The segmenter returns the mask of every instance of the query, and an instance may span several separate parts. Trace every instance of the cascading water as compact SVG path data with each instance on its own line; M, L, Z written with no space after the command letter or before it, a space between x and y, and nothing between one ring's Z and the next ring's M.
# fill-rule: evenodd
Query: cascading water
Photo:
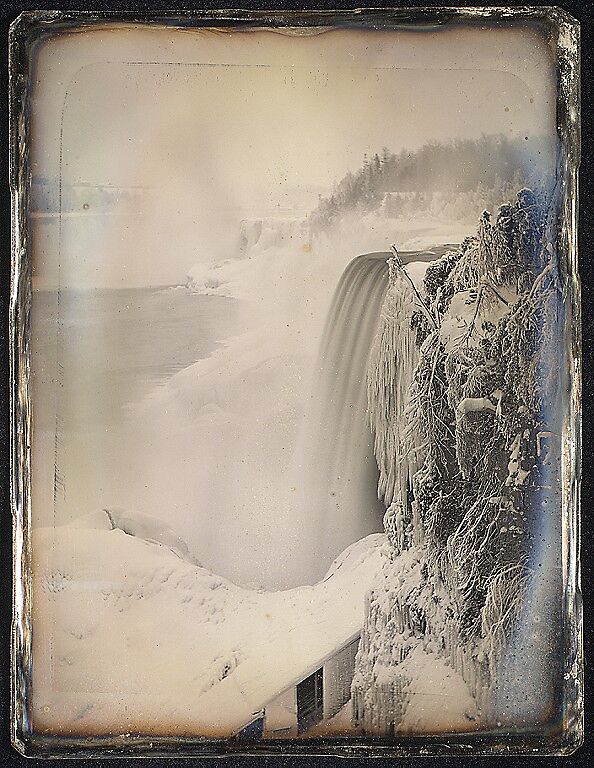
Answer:
M317 577L322 576L335 556L355 541L371 533L381 531L384 506L377 498L378 471L373 449L373 441L367 417L366 371L370 352L387 286L387 253L374 253L357 257L347 267L337 287L327 320L320 348L312 390L312 402L302 439L305 503L309 508L317 545L314 545L312 572Z
M404 388L414 369L414 348L410 328L402 328L402 344L394 334L393 349L395 356L395 382L376 382L385 395L377 397L378 408L368 412L368 371L379 329L389 327L381 318L388 286L388 260L391 254L382 252L361 255L348 264L337 287L327 320L321 344L312 395L314 399L301 442L306 494L304 502L309 510L317 541L312 553L315 559L312 572L322 575L333 558L350 544L371 533L382 531L385 506L393 500L396 482L387 469L387 461L378 465L377 456L387 456L388 444L378 451L378 441L393 433L395 426L390 414L385 413L384 401L390 387ZM431 261L441 255L440 251L410 252L401 254L402 263ZM412 309L412 291L408 286L401 291L409 322ZM386 430L379 421L391 423ZM405 400L397 397L398 404Z

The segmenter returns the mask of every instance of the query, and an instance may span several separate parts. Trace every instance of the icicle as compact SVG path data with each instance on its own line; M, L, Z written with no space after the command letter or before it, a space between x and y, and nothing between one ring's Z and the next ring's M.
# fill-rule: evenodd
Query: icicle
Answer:
M369 419L374 441L374 451L379 470L378 496L394 514L399 511L398 504L402 504L407 522L411 520L410 499L410 480L420 465L420 457L417 450L410 450L404 439L406 424L405 412L410 388L418 358L415 336L410 320L415 307L415 298L412 289L399 270L390 269L390 282L382 307L379 327L372 346L367 372L367 394ZM385 518L389 528L395 527L396 521L390 519L390 511Z

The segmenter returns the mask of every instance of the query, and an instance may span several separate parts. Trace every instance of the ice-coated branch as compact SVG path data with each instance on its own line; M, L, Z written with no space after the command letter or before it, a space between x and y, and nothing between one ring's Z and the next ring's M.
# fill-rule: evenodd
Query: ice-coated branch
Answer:
M408 273L403 262L402 261L395 244L392 244L390 248L393 254L389 261L389 266L397 268L407 280L412 288L415 295L423 312L434 328L437 329L438 325L429 308L424 300L421 296L414 282Z

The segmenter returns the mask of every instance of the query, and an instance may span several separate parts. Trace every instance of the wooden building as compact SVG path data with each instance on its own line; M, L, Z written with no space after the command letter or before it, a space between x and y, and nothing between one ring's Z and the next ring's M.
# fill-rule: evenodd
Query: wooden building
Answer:
M351 696L350 690L355 668L355 659L360 639L359 630L353 636L327 656L318 660L297 679L285 686L265 704L261 711L255 713L253 719L236 732L236 738L241 741L265 739L294 738L305 733L315 726L334 717L349 700Z

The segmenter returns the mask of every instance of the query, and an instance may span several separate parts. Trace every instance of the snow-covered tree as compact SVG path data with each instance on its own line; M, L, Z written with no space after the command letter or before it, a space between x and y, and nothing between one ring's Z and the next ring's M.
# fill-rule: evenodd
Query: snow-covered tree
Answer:
M415 648L447 659L466 682L479 707L483 725L493 718L500 668L532 578L539 521L559 488L558 398L560 394L558 354L562 297L555 247L558 224L555 203L522 188L512 203L501 206L494 220L486 211L480 218L477 234L427 268L420 307L397 261L390 264L390 282L368 372L369 409L380 475L379 493L387 505L385 524L391 554L367 601L365 624L353 687L355 717L366 731L387 732L397 727L410 683L402 663Z

